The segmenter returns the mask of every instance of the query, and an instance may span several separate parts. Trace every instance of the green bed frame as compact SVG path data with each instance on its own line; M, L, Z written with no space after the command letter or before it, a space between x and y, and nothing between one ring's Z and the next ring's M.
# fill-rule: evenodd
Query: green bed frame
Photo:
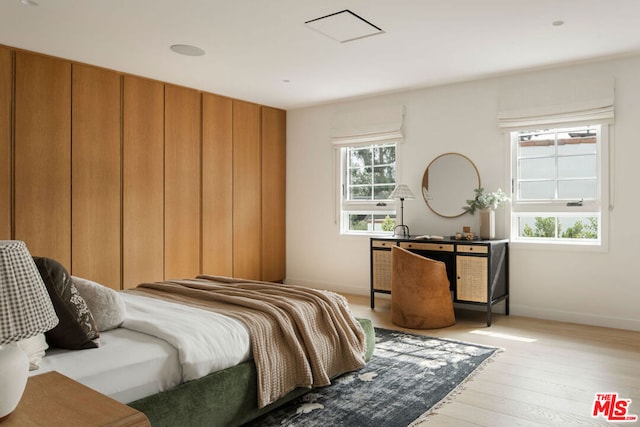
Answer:
M306 388L298 388L277 401L261 409L257 405L257 380L255 364L251 360L230 368L210 374L202 378L182 384L170 390L146 397L127 404L144 413L150 421L153 427L165 426L169 427L184 426L194 427L239 426L310 391ZM375 331L369 319L358 319L365 332L366 340L365 360L369 361L372 356L375 342Z

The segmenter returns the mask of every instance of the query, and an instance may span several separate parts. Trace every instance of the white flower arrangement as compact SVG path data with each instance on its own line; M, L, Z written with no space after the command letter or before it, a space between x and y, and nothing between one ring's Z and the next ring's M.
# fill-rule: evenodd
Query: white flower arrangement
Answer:
M464 211L473 215L476 210L489 209L496 209L503 206L505 202L510 200L504 192L500 188L494 192L486 193L482 187L481 187L474 190L475 198L466 201L468 206L463 207Z

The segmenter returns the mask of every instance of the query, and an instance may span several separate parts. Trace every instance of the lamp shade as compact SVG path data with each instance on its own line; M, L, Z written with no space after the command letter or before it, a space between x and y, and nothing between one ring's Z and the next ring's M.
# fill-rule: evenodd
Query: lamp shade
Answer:
M18 341L28 338L51 329L58 324L58 319L46 288L31 255L24 242L15 240L0 240L0 345Z
M392 192L389 197L392 199L412 200L415 199L415 198L413 194L407 185L403 184L398 184Z

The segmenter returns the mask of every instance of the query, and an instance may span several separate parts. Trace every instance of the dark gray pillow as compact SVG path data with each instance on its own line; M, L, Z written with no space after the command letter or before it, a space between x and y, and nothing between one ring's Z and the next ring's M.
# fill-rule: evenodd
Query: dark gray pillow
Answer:
M85 349L98 347L98 341L99 333L94 319L85 302L71 281L70 275L62 265L53 259L41 257L33 257L36 265L45 284L59 320L58 326L45 333L48 345L68 349Z

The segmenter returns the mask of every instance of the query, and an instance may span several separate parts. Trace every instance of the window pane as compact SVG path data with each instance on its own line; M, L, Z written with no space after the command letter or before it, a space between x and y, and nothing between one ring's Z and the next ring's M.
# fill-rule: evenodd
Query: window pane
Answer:
M582 155L580 156L558 157L558 178L571 178L596 177L597 175L596 155Z
M349 167L357 167L368 166L372 164L371 153L371 147L361 149L349 148Z
M555 181L535 181L531 182L519 182L519 200L532 200L551 199L555 199Z
M389 197L391 193L395 187L395 185L383 185L381 186L375 186L374 189L374 196L375 200L382 200L389 199Z
M361 167L363 168L351 169L350 172L350 185L368 185L372 184L372 169L369 167Z
M354 186L350 188L350 193L348 197L349 200L372 200L372 186Z
M395 164L396 159L395 156L395 146L383 146L379 147L374 147L374 165L388 165Z
M348 231L366 231L369 229L369 225L371 221L371 215L352 214L348 214L349 222L348 220L349 226Z
M530 216L521 216L518 218L519 230L519 237L538 238L556 238L556 217L548 217L538 216L534 217Z
M566 130L558 135L558 155L589 154L596 154L597 144L597 135L594 127L567 128Z
M357 232L393 232L396 224L396 219L395 215L385 214L366 214L361 213L357 214L348 214L348 231Z
M527 215L518 215L518 237L531 239L578 240L597 240L599 237L599 218L597 215L591 216L577 216L567 217L563 216Z
M533 131L531 132L522 132L518 133L518 157L555 156L555 134L542 131Z
M381 167L374 167L374 184L395 183L395 167L391 166L385 166Z
M555 179L555 158L535 158L533 159L521 159L519 162L519 179Z
M598 217L560 217L559 221L560 237L574 239L598 239Z
M590 199L592 200L596 198L597 190L597 183L595 179L589 180L565 180L558 182L558 199Z
M393 232L395 228L396 223L395 219L395 215L374 215L373 218L374 219L373 226L373 231L380 232Z

